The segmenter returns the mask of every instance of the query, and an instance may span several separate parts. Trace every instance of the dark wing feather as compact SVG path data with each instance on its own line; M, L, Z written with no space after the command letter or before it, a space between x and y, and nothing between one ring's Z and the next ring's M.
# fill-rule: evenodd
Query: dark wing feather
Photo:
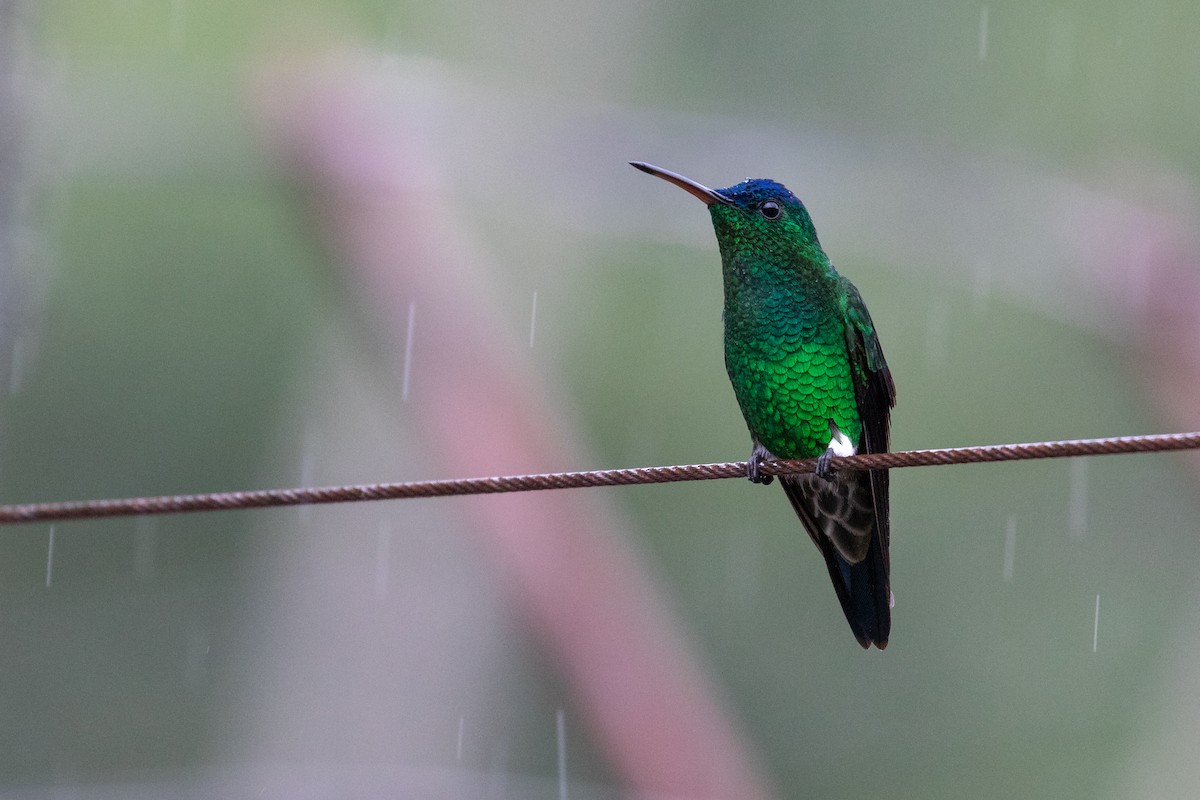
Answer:
M889 447L890 413L895 404L895 387L870 315L857 289L850 281L842 278L847 304L847 344L852 366L857 404L863 427L863 440L860 444L860 452L874 453L887 451ZM890 552L889 474L885 469L858 473L869 481L873 498L876 536L872 538L871 550L864 562L874 570L872 582L875 592L874 600L881 622L881 634L885 645L890 629Z
M859 452L876 453L889 451L890 411L895 405L895 387L869 313L856 287L846 279L842 278L847 298L847 343L853 369L857 403L864 434ZM890 567L889 546L890 533L888 488L889 478L887 470L870 471L877 519L877 528L880 534L885 568Z

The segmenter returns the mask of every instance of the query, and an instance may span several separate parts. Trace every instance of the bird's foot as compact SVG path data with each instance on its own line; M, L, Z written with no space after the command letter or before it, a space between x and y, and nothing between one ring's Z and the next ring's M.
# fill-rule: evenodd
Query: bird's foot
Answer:
M774 476L762 473L761 468L764 460L771 458L771 454L759 443L755 441L752 451L748 460L747 472L747 476L750 481L757 484L768 485L773 482Z
M832 468L832 460L833 456L846 457L856 455L856 448L849 438L842 433L832 419L828 421L831 438L827 448L822 455L818 457L814 473L820 478L827 481L835 481L837 471Z
M815 470L815 475L823 480L833 482L836 478L836 472L832 467L832 459L835 453L832 447L826 449L822 455L817 458Z

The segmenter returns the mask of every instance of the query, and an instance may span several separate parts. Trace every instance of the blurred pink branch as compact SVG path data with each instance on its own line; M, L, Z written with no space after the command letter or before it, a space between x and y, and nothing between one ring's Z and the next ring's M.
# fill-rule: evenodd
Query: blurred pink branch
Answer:
M398 386L404 369L409 309L415 310L414 374L408 399L434 462L449 475L539 471L587 463L572 446L562 412L495 315L485 287L492 279L486 259L470 249L468 224L458 217L426 150L402 119L386 112L377 76L347 60L290 63L261 76L255 101L269 139L311 195L314 218L391 353ZM513 595L569 685L592 735L632 796L757 799L772 794L736 725L731 721L633 548L599 495L582 491L463 499L482 543L509 579Z

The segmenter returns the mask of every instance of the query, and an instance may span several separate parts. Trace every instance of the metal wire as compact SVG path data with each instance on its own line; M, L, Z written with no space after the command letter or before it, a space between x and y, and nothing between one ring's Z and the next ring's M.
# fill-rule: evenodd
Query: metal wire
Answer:
M731 462L411 482L208 493L201 494L0 505L0 525L50 521L351 502L560 489L695 481L746 477L747 461ZM1200 432L1181 433L921 450L836 457L830 463L834 469L878 469L1180 450L1200 448ZM773 475L814 472L817 459L766 462L760 472Z

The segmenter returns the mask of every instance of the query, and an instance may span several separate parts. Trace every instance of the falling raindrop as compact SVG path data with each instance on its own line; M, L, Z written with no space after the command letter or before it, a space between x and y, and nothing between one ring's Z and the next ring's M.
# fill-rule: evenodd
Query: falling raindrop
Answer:
M54 549L55 527L50 525L49 531L46 576L45 584L48 589L51 585L52 581L52 572Z
M1011 581L1013 577L1013 573L1015 557L1016 516L1009 516L1007 522L1003 568L1003 577L1005 581Z
M377 599L381 601L387 598L390 573L391 532L388 523L382 523L379 528L377 536L375 584L375 594Z
M1094 624L1092 653L1096 653L1098 644L1098 628L1100 608L1100 595L1097 593L1095 601Z
M463 715L460 715L458 722L457 740L456 749L456 760L461 762L462 758L465 720Z
M556 711L557 753L559 788L559 800L567 800L568 796L567 787L565 729L565 713L561 708Z
M207 659L211 649L208 629L199 625L195 625L188 636L185 667L185 679L188 683L193 685L202 681L207 673Z
M1088 460L1084 458L1072 458L1070 463L1069 524L1070 535L1074 538L1082 538L1086 532L1087 520L1088 470Z
M978 59L982 61L986 60L988 48L988 20L989 10L987 4L980 7L978 47Z
M535 338L535 332L538 294L535 289L532 294L531 318L530 325L529 346L533 349Z
M409 395L414 326L415 318L415 301L409 303L407 322L402 378L402 401L407 401Z

